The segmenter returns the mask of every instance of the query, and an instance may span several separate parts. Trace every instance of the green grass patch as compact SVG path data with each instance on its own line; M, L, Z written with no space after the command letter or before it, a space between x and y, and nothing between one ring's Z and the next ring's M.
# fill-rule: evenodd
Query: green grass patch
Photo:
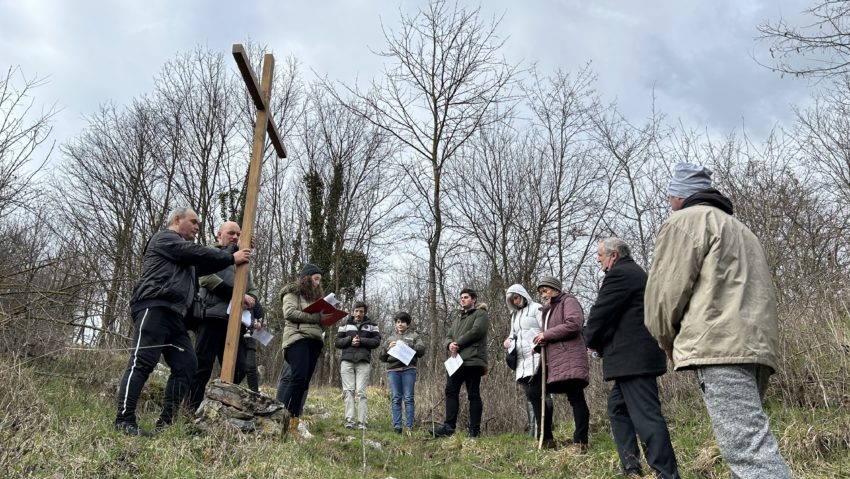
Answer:
M432 440L424 429L409 436L393 433L386 391L370 388L370 428L365 434L343 428L343 408L340 391L328 388L311 389L304 418L315 437L310 440L277 439L222 431L196 435L185 417L153 439L125 436L112 429L115 404L109 381L41 374L35 366L0 376L11 388L0 394L2 451L0 455L0 477L182 478L203 477L232 478L432 478L561 478L616 478L619 464L606 417L596 414L592 419L590 453L574 457L566 451L537 451L533 439L519 432L487 435L477 439L467 439L462 426L454 437ZM799 409L773 401L767 409L783 452L798 478L850 477L850 413L841 409ZM683 478L718 478L730 476L714 445L710 424L698 396L689 401L664 406ZM154 379L140 411L142 425L150 428L157 415L163 379ZM556 424L555 435L561 442L571 436L572 426L568 421ZM556 408L567 408L566 400L556 398Z

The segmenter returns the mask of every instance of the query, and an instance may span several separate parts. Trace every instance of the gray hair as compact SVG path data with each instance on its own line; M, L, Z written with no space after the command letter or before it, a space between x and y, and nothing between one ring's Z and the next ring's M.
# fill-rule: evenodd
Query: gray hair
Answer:
M603 252L607 254L617 253L621 258L629 257L631 254L631 249L627 243L618 237L610 237L603 240L601 244Z
M167 223L169 226L173 223L176 218L182 219L186 217L188 212L193 209L189 207L177 207L169 212L167 219Z
M228 220L223 222L218 226L218 227L216 231L216 235L220 234L224 228L228 223L233 223L237 225L240 229L241 232L241 226L236 222L232 220Z

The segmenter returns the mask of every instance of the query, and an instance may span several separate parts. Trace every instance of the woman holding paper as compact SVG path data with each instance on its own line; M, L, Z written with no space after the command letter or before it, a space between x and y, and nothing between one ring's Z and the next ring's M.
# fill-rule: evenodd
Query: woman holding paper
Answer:
M409 329L411 321L410 315L406 312L401 311L394 315L395 333L390 335L381 349L380 359L387 363L388 381L391 391L392 418L394 431L399 435L402 431L402 400L404 404L405 425L408 435L413 426L415 415L414 386L415 388L417 358L423 356L425 351L425 344L417 333Z
M301 415L304 395L315 369L323 344L323 333L322 320L330 316L322 313L307 313L303 310L324 296L321 284L322 272L316 265L305 264L302 269L298 281L284 286L281 292L283 317L285 322L282 339L285 361L290 365L291 375L288 382L281 381L277 390L276 399L285 405L291 416L289 429L293 434L297 432L306 437L311 437L304 426L299 428L299 419Z
M503 343L504 348L509 351L513 348L517 349L517 360L515 373L516 381L523 386L527 399L528 407L529 433L536 438L535 416L529 386L529 382L536 372L541 357L534 352L534 346L533 338L542 331L542 320L541 305L533 300L525 288L519 284L513 284L506 291L506 302L511 314L511 323L509 336Z

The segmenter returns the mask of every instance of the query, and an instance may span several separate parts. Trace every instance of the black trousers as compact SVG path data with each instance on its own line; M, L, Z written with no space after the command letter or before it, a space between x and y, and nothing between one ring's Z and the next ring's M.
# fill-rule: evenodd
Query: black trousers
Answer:
M181 315L166 308L157 307L146 309L134 314L134 328L131 353L117 393L117 409L116 422L137 424L136 409L141 390L162 355L170 369L170 374L166 384L163 408L159 419L166 424L170 424L179 405L188 390L189 382L197 366L195 354Z
M282 380L277 390L276 399L284 405L293 417L300 417L308 387L316 366L323 344L321 340L309 339L301 339L291 344L285 351L285 361L289 364L290 374L286 383Z
M666 423L661 411L656 378L652 376L636 376L616 379L609 395L608 402L608 413L611 424L613 437L615 441L623 470L640 470L640 454L636 437L640 439L648 463L658 477L669 478L679 478L676 460Z
M453 375L448 376L445 388L446 406L446 415L445 424L455 429L456 427L459 408L459 397L461 386L465 384L469 405L469 435L476 436L480 434L480 427L483 410L483 404L480 394L480 384L485 368L478 366L461 366Z
M547 393L558 394L566 394L573 411L575 430L573 436L574 443L588 444L590 413L584 395L585 382L578 380L568 380L552 385L547 385ZM528 397L534 408L537 431L541 430L540 426L542 387L540 371L536 375L528 379ZM544 439L553 439L552 428L552 422L553 410L552 401L547 400L542 430ZM551 392L548 386L553 386Z
M288 362L284 359L283 367L279 381L278 387L277 391L282 391L286 389L292 382L293 375L291 367ZM303 409L305 403L308 395L309 389L309 382L305 388L302 397L302 401L300 407Z
M228 324L226 319L220 318L207 318L198 330L195 347L197 359L197 368L190 385L189 402L190 410L196 411L203 399L206 386L210 379L216 360L221 364L223 360ZM234 384L239 384L245 376L246 362L245 349L239 340L236 358L236 364L234 372Z
M245 376L249 389L255 392L259 392L259 375L257 363L257 341L250 337L242 336L240 344L240 349L244 349L245 353Z

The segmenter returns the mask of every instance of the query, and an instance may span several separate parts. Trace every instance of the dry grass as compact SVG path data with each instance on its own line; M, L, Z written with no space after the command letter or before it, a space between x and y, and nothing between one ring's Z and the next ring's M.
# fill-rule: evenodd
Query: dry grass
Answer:
M0 462L0 477L345 477L397 477L613 477L619 466L605 411L608 385L601 381L600 362L592 361L592 383L585 392L591 409L591 452L578 458L561 451L538 452L524 430L526 426L525 395L508 369L496 359L481 385L485 405L481 440L466 440L467 402L462 391L458 434L443 441L430 440L423 432L403 439L391 433L389 396L383 371L375 367L369 392L370 412L366 468L362 468L362 439L341 428L342 400L339 388L314 384L305 417L317 439L311 442L283 442L232 433L229 429L195 436L184 421L152 441L124 437L111 429L115 386L127 359L123 351L65 349L34 355L23 352L0 357ZM850 477L850 387L847 380L850 321L842 305L783 313L783 369L776 374L768 393L768 413L782 451L798 478ZM660 390L683 477L704 478L729 477L715 445L693 373L669 373L660 379ZM424 429L443 420L445 372L422 369L417 384L417 424ZM152 378L139 406L143 424L149 427L159 410L164 376ZM563 440L572 435L571 411L565 397L556 397L556 438ZM266 378L265 392L273 396L275 381Z

